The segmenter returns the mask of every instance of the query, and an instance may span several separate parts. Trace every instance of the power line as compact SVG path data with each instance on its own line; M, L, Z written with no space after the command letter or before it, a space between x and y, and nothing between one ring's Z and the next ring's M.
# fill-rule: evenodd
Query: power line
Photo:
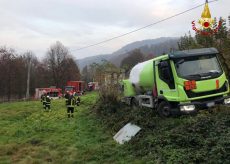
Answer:
M204 5L206 3L203 3L194 7L179 13L163 19L153 23L140 28L134 30L123 34L119 35L115 37L110 38L100 42L86 46L73 50L71 51L78 51L83 49L87 49L87 48L99 45L103 43L110 42L108 41L114 40L118 38L120 38L127 35L131 34L144 29L155 25L165 21L173 18L184 14L195 9L200 7ZM215 2L219 0L213 0L207 3L210 3L208 4Z

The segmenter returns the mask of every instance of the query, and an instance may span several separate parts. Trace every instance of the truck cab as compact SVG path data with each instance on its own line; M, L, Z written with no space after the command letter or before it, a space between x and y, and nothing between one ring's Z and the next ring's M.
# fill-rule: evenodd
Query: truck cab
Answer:
M69 92L70 93L75 95L76 94L80 95L84 92L85 86L85 82L83 81L68 81L67 84L67 86L65 86L65 93Z
M156 83L158 90L158 95L163 98L167 100L170 105L170 108L174 108L176 107L182 112L186 112L186 113L195 111L195 109L202 109L209 108L218 104L229 104L230 100L228 96L229 90L229 83L218 59L218 51L214 48L208 48L204 49L197 49L193 50L181 51L169 54L165 59L160 60L155 62L156 74Z
M138 83L132 83L132 77L125 85L132 88L125 92L133 93L129 99L138 103L138 105L147 107L156 108L161 116L168 116L175 112L178 113L190 113L202 109L208 109L218 104L230 104L229 89L229 82L218 58L218 51L214 48L205 48L201 49L196 49L176 52L161 56L151 60L144 64L143 69L138 77L139 79ZM142 88L142 93L138 92L138 88ZM149 68L152 64L152 69Z

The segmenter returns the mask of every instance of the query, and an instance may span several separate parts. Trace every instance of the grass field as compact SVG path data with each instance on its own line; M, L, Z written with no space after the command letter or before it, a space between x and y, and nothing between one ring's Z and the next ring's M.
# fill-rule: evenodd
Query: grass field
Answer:
M230 109L225 108L217 110L212 113L202 112L195 116L183 116L175 118L162 119L149 109L138 109L132 110L123 106L113 106L112 102L109 104L97 103L97 93L91 93L82 97L82 102L75 112L75 118L67 118L66 109L64 103L65 100L54 100L51 105L52 111L47 113L43 111L41 102L37 101L8 103L0 104L0 163L38 164L42 163L53 163L57 164L62 163L147 163L228 163L230 160ZM124 145L117 144L112 138L117 131L129 121L133 122L142 127L142 129L138 135L128 143Z
M96 94L91 94L82 97L82 102L75 113L75 117L70 119L67 118L65 105L64 104L64 100L56 100L52 102L52 112L44 112L40 101L10 103L0 104L0 163L51 163L112 163L125 163L133 161L132 156L129 155L122 151L122 147L115 143L112 138L111 134L104 129L101 123L91 111L90 106L96 102Z

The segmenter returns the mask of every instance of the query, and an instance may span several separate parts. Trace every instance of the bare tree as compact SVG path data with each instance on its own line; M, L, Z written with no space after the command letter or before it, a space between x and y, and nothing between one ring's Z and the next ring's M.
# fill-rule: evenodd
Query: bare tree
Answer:
M55 86L63 88L68 80L80 80L80 75L78 67L75 62L75 61L66 48L58 41L55 45L51 46L47 54L46 58L45 63L38 61L34 54L30 51L23 54L19 55L12 49L4 47L0 47L0 101L7 101L21 99L26 97L27 99L35 93L35 88L42 87L47 87L53 85L57 85Z
M0 75L2 84L1 83L2 88L1 88L3 96L7 95L7 99L9 100L11 99L12 89L13 76L14 72L13 68L15 65L14 66L14 61L16 57L14 50L3 47L0 51L1 59L0 58L1 64L0 62L1 67L1 71Z
M80 73L77 65L73 58L68 50L61 42L57 41L54 45L52 45L48 51L45 59L49 69L52 75L53 83L58 87L62 88L65 84L67 80L79 80L80 78Z
M12 49L8 49L4 47L2 48L0 48L0 79L1 79L0 83L0 87L1 93L0 91L0 96L4 98L7 98L8 101L12 99L16 99L24 97L26 95L22 93L25 89L25 85L24 87L25 81L25 63L22 56L16 54L16 52Z

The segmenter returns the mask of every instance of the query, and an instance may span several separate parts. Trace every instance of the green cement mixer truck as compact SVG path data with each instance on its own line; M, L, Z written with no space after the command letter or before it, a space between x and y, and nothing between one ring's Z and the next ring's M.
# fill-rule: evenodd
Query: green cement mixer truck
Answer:
M129 79L123 80L122 87L124 96L122 100L128 104L134 106L138 106L152 108L157 110L160 116L167 117L175 113L191 113L201 109L208 109L218 104L230 105L229 86L229 78L227 78L218 58L218 51L214 48L205 48L201 49L195 49L175 52L157 57L153 59L140 63L133 67L130 73Z

